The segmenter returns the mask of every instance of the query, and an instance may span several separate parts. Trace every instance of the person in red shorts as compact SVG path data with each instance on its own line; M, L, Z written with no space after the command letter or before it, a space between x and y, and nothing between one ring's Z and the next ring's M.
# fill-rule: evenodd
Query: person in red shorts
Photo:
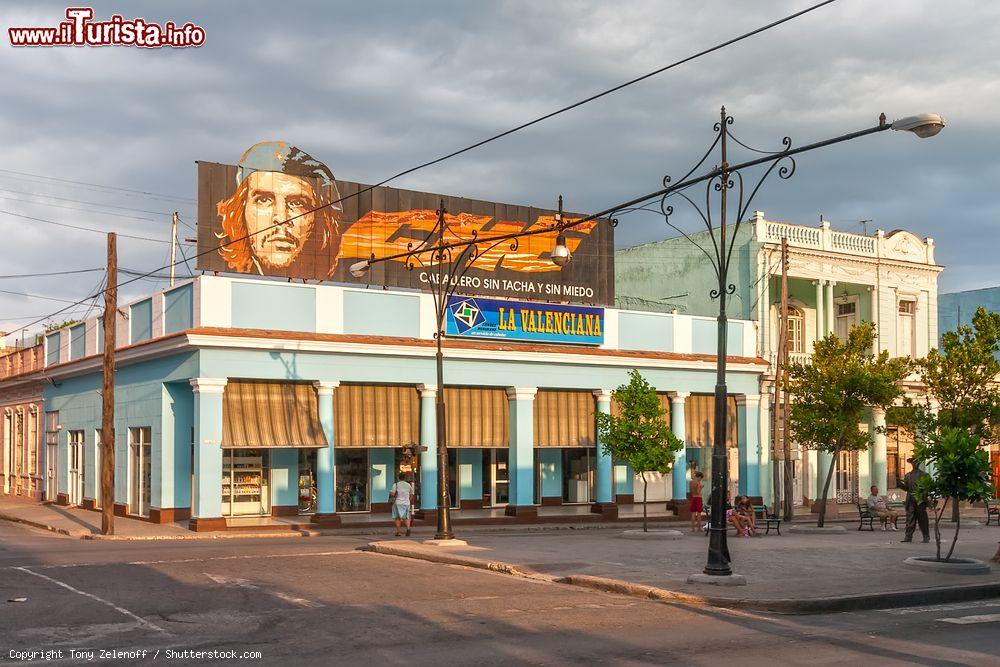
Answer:
M703 490L703 480L704 474L700 471L695 471L692 476L689 487L690 507L691 532L696 533L700 532L702 524L702 516L704 509L702 494Z

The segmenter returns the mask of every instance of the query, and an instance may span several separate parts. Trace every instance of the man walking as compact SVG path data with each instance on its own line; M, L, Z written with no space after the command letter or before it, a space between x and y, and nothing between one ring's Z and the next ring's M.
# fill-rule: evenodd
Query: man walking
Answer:
M392 516L394 520L395 528L395 536L400 536L401 524L405 525L405 533L408 537L411 533L412 503L413 488L407 480L407 475L401 471L397 477L397 481L390 489L390 498L392 502Z
M906 514L906 524L903 542L912 542L913 535L918 524L925 544L929 542L929 526L926 500L917 501L915 493L920 479L929 474L919 468L919 462L911 456L906 461L912 465L912 470L905 475L897 485L907 492L905 504Z

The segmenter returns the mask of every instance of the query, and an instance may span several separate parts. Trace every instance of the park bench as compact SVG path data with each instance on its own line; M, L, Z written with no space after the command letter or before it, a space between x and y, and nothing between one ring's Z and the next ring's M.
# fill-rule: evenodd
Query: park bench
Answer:
M998 526L1000 526L1000 499L987 499L985 502L987 514L987 518L986 525L989 525L991 520L996 520Z
M859 531L863 529L866 525L870 531L874 531L873 521L878 521L881 523L882 518L869 509L867 503L859 502L857 506L859 514ZM902 505L898 508L895 506L899 503L889 502L886 506L891 510L897 510L902 509ZM898 529L898 514L897 519L891 523ZM889 519L885 520L888 524Z
M758 523L758 527L760 526L760 522L764 522L766 527L765 535L769 534L770 530L773 526L776 530L778 535L780 535L780 526L783 519L778 515L768 514L766 505L754 505L753 508L757 516Z

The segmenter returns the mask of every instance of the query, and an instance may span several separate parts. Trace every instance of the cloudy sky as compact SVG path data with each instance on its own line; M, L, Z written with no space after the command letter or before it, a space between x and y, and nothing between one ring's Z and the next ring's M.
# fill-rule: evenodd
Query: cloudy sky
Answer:
M197 49L80 48L12 49L4 33L0 48L3 77L0 132L4 139L0 177L0 275L102 267L106 240L100 234L47 224L43 220L113 231L151 240L120 238L120 266L147 271L167 263L170 211L195 223L195 160L235 163L247 146L264 139L287 139L327 162L339 178L371 183L811 5L811 0L779 2L683 1L338 2L288 0L281 2L161 2L95 3L99 19L118 12L155 21L196 22L208 32L205 45ZM802 157L795 178L767 185L757 203L769 218L815 225L821 215L844 230L905 228L936 240L942 292L998 285L997 189L1000 142L1000 3L980 1L841 0L794 21L490 145L395 181L399 187L550 207L561 192L571 210L594 211L656 189L665 173L678 177L705 151L721 104L736 116L735 132L751 146L778 148L786 133L798 145L874 125L880 111L893 118L929 110L945 115L949 128L928 142L890 131ZM59 277L0 280L0 290L75 300L91 294L102 276L96 272ZM55 26L67 4L33 0L0 5L1 26ZM0 292L0 329L11 331L64 305L58 302ZM626 215L616 231L619 247L668 236L661 219ZM142 280L123 289L123 299L163 286ZM147 195L95 186L124 187Z

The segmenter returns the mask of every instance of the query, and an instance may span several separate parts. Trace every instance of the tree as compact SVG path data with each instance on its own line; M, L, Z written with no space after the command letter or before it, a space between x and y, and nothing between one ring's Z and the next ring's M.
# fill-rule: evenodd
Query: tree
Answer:
M646 504L648 481L647 474L655 472L665 474L671 472L675 453L684 448L681 440L673 434L665 418L666 410L662 409L656 391L637 370L631 370L629 382L615 389L612 395L618 407L617 414L596 413L598 432L605 454L627 463L639 474L643 481L643 532L648 531Z
M81 321L78 319L70 319L58 323L54 322L50 323L45 326L45 333L47 333L66 327L79 323Z
M961 427L942 426L938 431L931 434L917 443L914 450L914 458L929 465L934 472L919 478L916 491L918 500L934 504L934 529L937 548L936 560L941 561L941 544L940 521L949 502L978 502L992 497L991 471L988 453L981 446L981 436ZM960 526L960 517L955 524L955 531L949 551L943 560L950 560L957 542Z
M927 356L916 362L916 367L927 389L928 399L925 404L916 406L912 418L917 440L930 445L944 428L963 429L971 436L976 436L984 446L998 441L998 425L1000 421L1000 385L997 381L1000 369L997 353L1000 349L1000 313L988 312L980 306L973 317L972 326L964 325L943 334L940 349L932 349ZM952 502L953 521L958 521L959 502Z
M828 491L839 454L844 451L866 451L872 442L872 435L858 427L871 408L887 409L903 392L897 384L908 375L910 364L908 359L890 359L887 351L872 354L875 328L873 323L868 322L850 329L847 342L843 342L833 333L816 343L810 364L789 364L790 383L788 389L793 399L789 417L790 431L795 440L803 447L832 454L833 459L824 481L817 526L824 527Z

